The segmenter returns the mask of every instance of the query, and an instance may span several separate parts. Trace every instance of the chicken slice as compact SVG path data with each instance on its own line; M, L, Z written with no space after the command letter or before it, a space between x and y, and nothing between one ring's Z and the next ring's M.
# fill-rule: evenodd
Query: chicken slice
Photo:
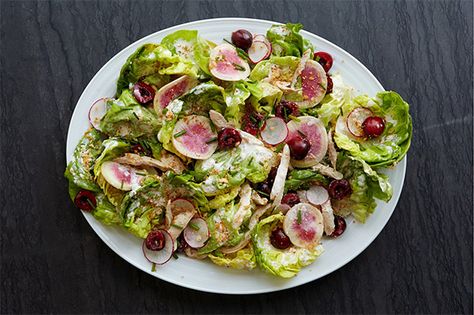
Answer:
M290 152L289 148L287 144L285 144L282 153L280 161L272 188L270 195L270 200L273 200L273 207L276 207L280 205L283 196L285 183L286 178L290 161Z
M132 153L125 153L124 156L115 159L114 161L118 163L131 165L136 166L147 166L156 167L163 171L171 170L177 174L181 174L186 168L181 160L176 156L163 150L159 160L153 158Z
M331 204L330 200L329 198L326 202L321 205L322 214L323 218L323 222L325 234L329 236L330 235L334 232L335 227L333 210Z
M343 174L337 171L333 168L329 166L322 164L318 163L311 168L316 171L317 171L323 175L328 176L330 177L338 180L343 178Z

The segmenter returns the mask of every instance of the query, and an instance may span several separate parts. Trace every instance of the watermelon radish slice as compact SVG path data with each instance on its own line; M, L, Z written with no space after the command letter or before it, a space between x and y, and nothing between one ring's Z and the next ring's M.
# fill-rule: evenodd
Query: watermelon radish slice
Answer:
M138 186L144 176L137 174L136 169L116 162L110 161L105 161L101 166L101 173L104 178L109 184L118 189L125 191L129 191Z
M256 64L263 60L267 58L271 55L271 46L270 41L269 43L267 39L264 43L264 41L260 41L254 40L251 46L248 50L249 59L253 62L252 63Z
M296 120L291 120L287 125L289 130L289 134L286 140L287 142L297 136L304 136L309 140L311 147L306 157L302 160L291 160L292 165L299 168L303 168L313 166L320 162L326 154L328 146L328 140L326 130L322 122L317 118L310 116L301 116Z
M264 127L261 132L261 136L264 142L270 145L277 145L283 142L286 138L288 134L288 128L284 120L278 117L273 117L266 120Z
M311 205L306 203L300 203L292 207L286 214L283 223L283 229L286 235L289 237L292 244L299 247L309 248L313 248L318 245L323 233L324 226L323 223L323 218L321 213L318 209Z
M212 49L210 55L209 68L212 75L217 78L224 81L237 81L246 79L250 73L250 67L248 63L244 60L240 58L234 46L226 43L217 46Z
M362 107L357 107L351 111L347 117L346 122L347 128L352 135L359 138L364 137L365 137L365 133L363 128L362 125L365 120L369 117L374 116L373 112L370 110L366 108Z
M183 233L185 241L190 247L195 248L202 248L210 236L208 226L206 222L203 218L197 217L199 218L193 218L188 224Z
M296 102L301 109L315 107L324 97L326 93L327 87L327 76L325 72L323 67L317 62L313 60L308 60L304 68L301 72L301 81L302 89L303 101Z
M183 75L177 79L165 85L158 90L155 95L153 103L154 103L154 108L158 115L161 115L164 108L166 108L171 101L185 94L199 83L195 78L187 75Z
M216 151L218 144L216 140L217 138L217 133L211 128L211 122L207 117L196 115L191 115L183 118L176 123L173 132L173 144L177 151L183 155L195 159L201 159L203 160L208 158Z
M161 265L169 261L174 251L175 243L171 236L167 231L163 230L159 230L165 238L165 243L164 247L160 250L155 251L151 250L146 247L145 241L143 242L142 247L143 252L146 259L152 263L156 264Z
M101 98L97 100L96 100L90 108L89 111L88 115L89 121L94 128L99 131L101 131L100 124L101 120L105 115L109 106L107 104L108 98Z
M326 202L329 198L329 194L327 190L322 186L318 185L313 185L306 193L306 197L309 202L314 205L321 205Z

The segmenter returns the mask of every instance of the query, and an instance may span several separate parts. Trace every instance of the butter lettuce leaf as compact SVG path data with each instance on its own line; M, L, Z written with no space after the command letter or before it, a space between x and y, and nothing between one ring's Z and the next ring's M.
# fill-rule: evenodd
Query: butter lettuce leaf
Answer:
M238 269L250 270L256 268L256 261L253 249L254 248L250 246L240 250L235 253L226 255L219 253L209 254L208 256L213 263L217 265L231 268Z
M314 50L312 44L308 40L304 39L300 33L299 33L303 26L302 24L298 23L296 24L288 23L284 25L273 25L267 32L267 39L271 42L272 46L272 55L279 56L292 56L301 57L306 49Z

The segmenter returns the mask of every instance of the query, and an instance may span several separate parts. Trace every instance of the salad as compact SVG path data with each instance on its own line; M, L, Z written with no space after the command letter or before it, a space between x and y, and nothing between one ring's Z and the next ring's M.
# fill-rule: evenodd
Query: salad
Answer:
M265 34L252 34L246 30L237 30L219 44L200 37L195 30L179 30L167 36L159 43L146 43L129 56L118 77L115 96L102 98L93 103L89 112L90 127L82 137L65 172L71 198L79 209L88 212L103 224L119 226L144 241L141 249L153 268L181 255L197 259L208 259L217 265L240 269L259 268L276 276L291 278L322 255L324 240L340 237L346 229L348 216L363 224L376 209L376 199L388 202L392 196L392 187L381 169L395 166L408 152L412 135L412 124L408 104L395 92L385 91L373 96L355 94L353 88L345 84L339 74L331 70L334 60L328 52L319 51L300 34L302 24L289 24L271 26Z

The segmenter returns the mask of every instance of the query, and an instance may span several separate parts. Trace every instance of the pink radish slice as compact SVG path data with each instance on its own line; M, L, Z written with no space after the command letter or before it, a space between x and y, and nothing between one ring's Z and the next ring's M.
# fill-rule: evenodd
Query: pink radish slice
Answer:
M287 142L297 136L304 136L309 140L311 147L306 157L302 160L292 160L291 163L293 166L301 168L308 167L315 165L323 159L327 152L328 144L328 137L323 123L317 118L310 116L301 116L297 118L300 121L292 120L287 124L289 132L288 136L286 139Z
M313 60L308 60L305 66L300 75L301 79L303 99L302 101L296 102L300 108L310 108L315 106L321 102L324 97L326 93L327 85L327 76L325 71L323 67L317 62Z
M267 144L272 145L276 145L282 143L287 138L288 134L288 128L284 120L277 117L273 117L266 120L265 125L261 133L262 138Z
M209 68L212 75L217 78L224 81L237 81L246 79L250 73L250 66L246 61L239 57L235 47L229 44L225 43L212 48L210 55Z
M177 151L185 156L195 159L207 159L214 153L218 145L217 141L211 141L216 139L217 133L211 129L211 122L207 117L195 115L191 115L185 117L177 122L173 131L173 144Z
M322 186L318 185L313 185L306 193L306 197L309 202L314 205L320 205L324 203L329 199L329 195L327 190Z
M365 133L362 126L363 122L369 117L373 116L374 115L372 111L366 108L362 107L357 107L351 111L347 117L346 123L347 127L347 128L352 135L356 137L364 137Z
M170 257L171 258L175 248L174 241L171 236L167 231L163 230L158 230L162 232L165 239L165 243L164 247L160 250L154 251L147 248L144 241L142 245L142 248L145 258L152 263L156 264L161 265L169 261Z
M158 115L162 115L162 110L167 107L170 102L175 99L183 95L197 85L198 81L194 78L190 76L184 75L160 88L156 93L154 99L154 108Z
M182 198L178 198L174 200L173 200L170 205L171 211L174 215L184 212L190 212L195 211L195 208L192 202L186 199Z
M142 180L143 176L137 174L135 169L131 167L118 163L111 161L105 161L101 166L101 173L105 180L111 185L116 188L120 190L127 191L131 190L133 187L139 185L140 181Z
M96 100L90 108L88 113L89 121L93 127L97 130L101 131L100 124L101 120L105 115L107 111L107 104L108 98L101 98L97 100Z
M248 50L248 54L251 61L255 64L267 58L271 53L271 45L268 44L262 41L257 41L253 40L252 45Z
M208 226L206 222L203 218L193 218L188 224L183 233L185 240L189 246L195 248L202 248L210 236Z
M318 209L311 205L306 203L300 203L292 207L286 214L283 223L283 229L285 233L290 239L291 243L299 247L310 248L314 248L314 246L318 245L323 233L323 218L321 213Z
M255 34L253 37L254 42L255 40L258 41L268 41L265 35L261 34Z

